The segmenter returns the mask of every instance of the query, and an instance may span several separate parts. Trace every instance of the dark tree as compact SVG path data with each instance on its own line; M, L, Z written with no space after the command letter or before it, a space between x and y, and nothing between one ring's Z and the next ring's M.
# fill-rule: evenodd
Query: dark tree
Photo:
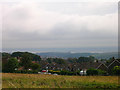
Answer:
M38 55L32 53L26 52L14 52L14 54L13 52L11 56L14 57L23 57L24 54L27 54L30 58L31 56L32 61L40 61L41 59L42 58Z
M7 59L11 57L12 56L8 53L2 53L2 59Z
M54 58L53 61L54 62L58 64L65 64L66 63L64 59L60 58Z
M25 70L26 70L31 67L32 62L32 58L30 57L28 53L24 53L22 56L21 63L22 67L23 65Z
M77 59L78 58L68 58L67 61L71 63L76 63Z
M18 68L19 62L18 64L18 60L14 58L10 58L6 64L5 63L4 68L6 72L11 72L12 74L15 70L15 68Z
M33 71L34 70L35 72L35 70L39 70L40 69L40 65L36 63L32 63L31 67Z
M52 58L47 58L47 62L49 63L52 63Z

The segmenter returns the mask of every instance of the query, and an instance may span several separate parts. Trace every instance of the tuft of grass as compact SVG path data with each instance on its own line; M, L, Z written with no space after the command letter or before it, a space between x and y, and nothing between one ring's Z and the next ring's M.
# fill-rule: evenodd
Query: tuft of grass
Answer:
M56 75L58 76L52 75L48 75L32 74L25 74L7 73L3 73L2 76L3 76L2 79L2 88L119 88L120 86L119 84L118 86L118 77L116 76L68 76Z

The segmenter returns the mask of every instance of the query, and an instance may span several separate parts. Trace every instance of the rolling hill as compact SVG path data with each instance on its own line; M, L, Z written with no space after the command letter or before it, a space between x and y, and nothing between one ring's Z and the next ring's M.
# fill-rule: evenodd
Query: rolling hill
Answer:
M54 57L67 58L72 58L76 57L77 58L83 56L84 57L93 56L98 59L108 59L112 57L118 58L118 53L116 52L100 53L78 53L64 52L47 52L43 53L36 53L36 54L41 56L44 57Z

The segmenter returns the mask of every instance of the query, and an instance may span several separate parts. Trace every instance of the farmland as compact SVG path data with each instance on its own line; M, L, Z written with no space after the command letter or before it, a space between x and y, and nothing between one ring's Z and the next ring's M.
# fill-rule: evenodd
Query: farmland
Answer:
M26 74L10 73L3 73L2 76L2 88L117 88L119 87L118 82L118 77L116 76L69 76L53 75L49 75L33 74Z

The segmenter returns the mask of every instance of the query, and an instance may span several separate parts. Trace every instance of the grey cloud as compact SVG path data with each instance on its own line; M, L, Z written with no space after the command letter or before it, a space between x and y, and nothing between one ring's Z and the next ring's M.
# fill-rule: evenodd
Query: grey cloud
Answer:
M11 10L4 18L3 26L3 47L8 48L36 48L50 48L57 47L55 48L66 47L86 47L113 46L117 46L117 33L116 26L117 28L116 21L116 11L116 7L114 3L112 4L105 4L98 6L96 5L91 7L91 5L95 5L94 4L84 3L77 3L79 4L73 3L64 3L60 4L50 3L44 3L46 4L40 7L39 8L39 4L36 4L32 6L29 5L28 7L24 5L19 7L16 4L16 7ZM57 7L54 10L53 7ZM83 6L78 6L81 5Z
M60 3L56 2L56 4L54 1L53 3L49 4L51 3L43 3L38 6L41 8L43 8L47 10L48 11L52 11L59 12L67 14L72 14L87 15L85 16L90 15L103 15L112 13L116 13L117 11L117 3L115 2L104 2L100 3L96 2L97 3L93 2L58 2Z
M61 26L61 30L56 28L57 29L52 31L54 32L44 35L40 35L35 32L33 33L23 33L16 31L15 33L15 31L10 33L9 31L9 36L7 36L12 38L9 40L4 40L4 35L3 38L3 44L4 44L3 46L9 47L11 44L8 43L12 43L15 45L13 46L20 47L35 47L33 46L38 47L72 47L76 46L74 47L83 46L105 46L103 45L108 46L106 45L111 46L111 45L114 46L117 44L117 35L115 33L107 32L106 33L102 31L99 31L91 32L88 30L84 30L76 32L71 27L70 33L66 26L66 29L68 30L62 29L65 28L65 26L62 28ZM57 31L57 35L56 33Z

